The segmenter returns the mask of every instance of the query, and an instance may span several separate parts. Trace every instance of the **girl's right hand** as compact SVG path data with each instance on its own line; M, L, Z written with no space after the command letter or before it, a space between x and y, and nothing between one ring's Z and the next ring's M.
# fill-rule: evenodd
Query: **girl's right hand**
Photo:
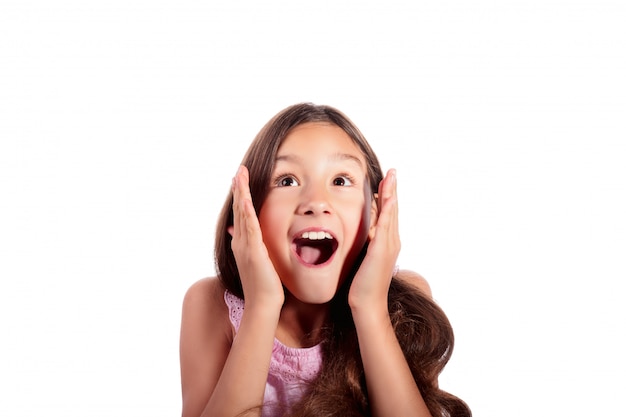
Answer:
M232 189L234 198L233 203L234 225L228 230L232 237L231 247L234 254L241 281L247 308L262 306L266 308L272 306L280 309L284 302L284 292L282 284L270 258L266 247L263 241L261 228L253 205L249 185L249 173L246 167L242 165L233 179Z

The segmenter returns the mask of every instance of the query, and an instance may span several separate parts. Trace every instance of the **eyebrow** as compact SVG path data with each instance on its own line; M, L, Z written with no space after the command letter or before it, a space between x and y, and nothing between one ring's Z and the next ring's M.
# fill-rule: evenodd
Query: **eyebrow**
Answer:
M355 163L362 169L364 169L362 160L356 156L352 154L338 152L331 155L329 159L332 161L351 161ZM277 155L275 161L275 162L284 161L288 162L299 163L303 162L303 158L297 155L291 154L286 154L284 155Z

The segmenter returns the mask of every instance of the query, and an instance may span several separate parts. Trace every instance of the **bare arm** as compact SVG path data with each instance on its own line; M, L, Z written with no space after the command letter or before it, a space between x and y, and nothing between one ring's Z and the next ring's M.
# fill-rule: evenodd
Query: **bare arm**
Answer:
M278 314L273 315L265 310L256 312L246 306L239 330L234 338L229 322L227 308L223 300L223 289L216 279L199 281L188 290L183 305L180 346L181 382L183 401L182 417L190 417L224 415L235 415L262 405ZM260 411L256 409L245 415L257 415Z
M230 329L227 308L223 299L223 287L216 279L190 287L184 302L181 335L181 371L183 395L183 417L233 416L237 415L258 416L262 404L276 329L284 297L282 286L267 254L249 192L247 170L239 170L233 185L234 197L234 226L231 231L233 237L232 245L246 298L246 303L239 329L234 337L226 337Z
M352 311L357 331L361 355L363 361L369 395L372 406L372 415L377 417L384 416L431 416L412 375L397 339L386 307L374 310L370 305L363 308L353 306ZM430 290L426 281L418 275L408 280L423 292L430 295Z
M180 340L180 354L181 382L183 406L182 415L186 417L192 417L200 416L205 408L212 394L229 352L232 341L232 332L228 323L226 304L219 299L223 294L223 289L216 278L199 280L189 288L185 296L183 303Z
M378 215L377 223L370 233L370 243L365 257L351 285L349 296L349 302L357 332L358 339L373 416L431 417L431 415L416 384L395 334L388 311L387 297L393 271L400 248L395 172L391 170L379 186ZM403 272L400 276L408 279L407 274ZM429 290L423 279L422 287Z

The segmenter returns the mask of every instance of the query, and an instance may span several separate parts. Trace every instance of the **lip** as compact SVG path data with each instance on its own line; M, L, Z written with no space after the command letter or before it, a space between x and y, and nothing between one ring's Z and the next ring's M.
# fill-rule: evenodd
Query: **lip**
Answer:
M326 266L330 264L333 260L337 252L338 246L338 241L336 235L330 230L326 228L320 227L309 227L299 230L298 232L294 233L292 237L291 250L294 256L300 264L308 268L321 268ZM332 252L328 258L324 262L320 263L311 263L305 262L302 258L298 253L298 245L296 241L301 238L302 235L308 232L321 232L328 233L332 238Z

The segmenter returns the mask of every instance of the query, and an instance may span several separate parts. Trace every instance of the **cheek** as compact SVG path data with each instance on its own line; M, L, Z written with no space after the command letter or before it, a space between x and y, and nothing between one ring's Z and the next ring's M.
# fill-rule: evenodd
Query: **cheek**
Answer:
M282 248L284 244L284 238L287 234L289 226L289 214L290 210L288 205L275 199L270 199L265 202L258 215L258 219L264 243L273 252L278 248Z
M262 229L267 225L271 225L275 224L277 220L282 216L281 211L281 207L283 207L283 204L275 198L271 198L269 195L264 202L258 214L258 219Z
M281 229L280 216L275 215L275 213L268 215L261 215L258 220L259 220L259 225L261 229L263 236L266 234L262 232L271 231L277 231ZM271 233L268 235L275 235L275 233Z
M347 213L346 219L349 228L357 241L366 241L372 221L371 212L371 205L362 203L364 204L354 205L343 213Z
M277 225L278 227L276 212L272 210L263 209L259 212L258 217L259 224L263 237L264 242L267 237L273 235L271 234L267 235L262 232L269 230L276 230Z

